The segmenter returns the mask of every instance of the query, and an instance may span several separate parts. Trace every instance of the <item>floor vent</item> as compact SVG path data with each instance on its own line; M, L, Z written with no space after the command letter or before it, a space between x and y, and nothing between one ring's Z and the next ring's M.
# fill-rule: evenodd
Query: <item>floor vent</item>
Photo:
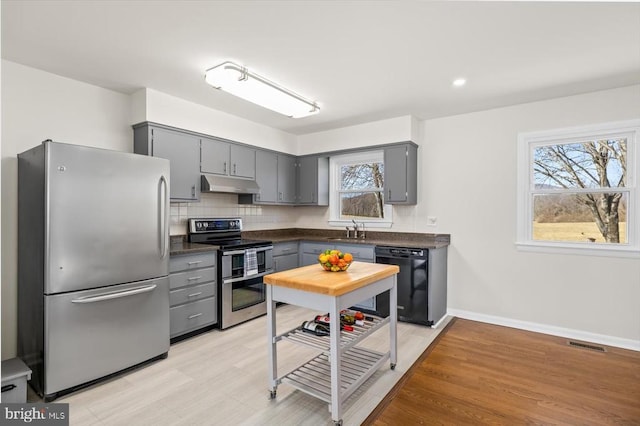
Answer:
M574 341L569 341L566 343L570 346L600 352L606 352L606 351L605 347L596 345L590 344Z

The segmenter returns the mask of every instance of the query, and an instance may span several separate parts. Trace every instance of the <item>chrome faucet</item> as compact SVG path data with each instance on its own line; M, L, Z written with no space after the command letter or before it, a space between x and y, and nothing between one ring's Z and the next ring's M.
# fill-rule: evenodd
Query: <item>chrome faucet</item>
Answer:
M358 237L358 225L353 218L352 221L354 224L354 238L357 239Z
M365 239L365 226L364 222L361 223L360 238Z

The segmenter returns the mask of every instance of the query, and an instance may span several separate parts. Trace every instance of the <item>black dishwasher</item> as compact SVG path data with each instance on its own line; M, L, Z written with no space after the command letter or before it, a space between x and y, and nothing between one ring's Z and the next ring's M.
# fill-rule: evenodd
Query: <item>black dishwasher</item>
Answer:
M438 322L446 314L446 280L444 289L435 286L430 283L429 264L429 249L407 248L379 246L375 248L376 263L398 265L400 269L397 279L397 296L398 320L408 322L431 326Z

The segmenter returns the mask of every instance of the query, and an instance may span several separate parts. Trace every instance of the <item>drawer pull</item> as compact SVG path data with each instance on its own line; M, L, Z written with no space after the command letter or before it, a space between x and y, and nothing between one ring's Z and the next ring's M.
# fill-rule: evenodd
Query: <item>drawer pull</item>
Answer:
M191 266L191 265L195 265L203 262L201 261L203 260L200 260L196 261L191 261L187 263L187 264Z
M10 384L1 387L1 391L2 393L13 390L14 389L17 387L15 384Z
M188 317L189 320L192 319L196 318L203 315L202 313L197 313L199 314L195 314Z
M198 292L198 293L189 294L188 297L194 297L198 296L202 294L202 292Z
M283 247L282 252L287 252L292 250L292 248L284 248Z
M196 277L191 277L186 280L189 281L198 280L202 278L202 276L194 276Z

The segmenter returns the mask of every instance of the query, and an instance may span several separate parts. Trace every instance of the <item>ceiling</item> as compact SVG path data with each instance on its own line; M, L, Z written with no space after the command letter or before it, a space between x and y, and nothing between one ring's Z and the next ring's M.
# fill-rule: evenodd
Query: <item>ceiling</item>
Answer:
M640 3L544 2L321 1L46 1L2 0L2 58L127 94L146 87L295 134L302 134L405 115L426 119L640 83ZM320 104L320 114L293 120L214 89L204 83L204 70L230 59ZM455 89L450 83L457 77L467 78L467 86Z

